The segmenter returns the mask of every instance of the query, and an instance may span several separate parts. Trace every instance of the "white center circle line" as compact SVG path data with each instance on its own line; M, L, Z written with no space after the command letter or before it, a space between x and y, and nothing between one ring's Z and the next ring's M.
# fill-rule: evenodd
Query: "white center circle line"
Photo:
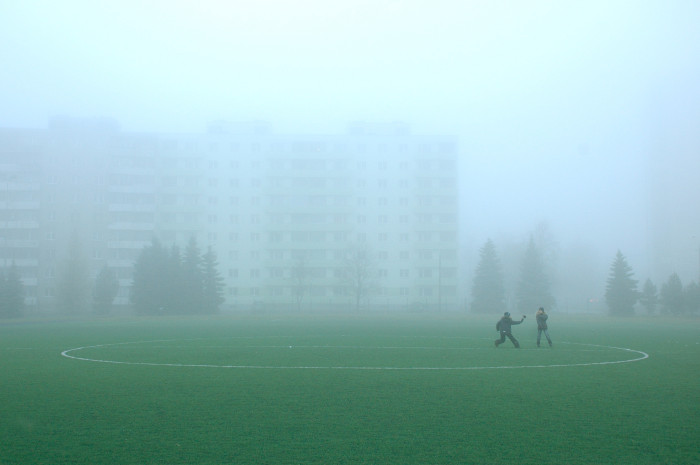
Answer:
M109 347L160 342L170 342L183 341L182 339L170 340L154 340L103 344L79 347L65 350L61 352L61 356L75 360L102 363L126 365L177 367L224 368L235 369L271 369L290 370L294 369L307 370L367 370L424 371L455 371L501 369L550 368L609 365L635 362L649 358L648 354L642 351L628 348L593 344L560 342L560 344L567 344L585 346L601 349L612 349L637 354L635 358L620 360L564 364L514 365L490 366L424 367L420 366L410 367L382 366L287 366L261 365L228 365L206 364L171 363L127 361L98 359L77 356L72 353L82 350ZM450 349L473 350L482 348L403 347L338 346L292 346L288 348L334 348L357 349L403 349L407 350L430 349ZM270 348L286 348L289 346L266 346ZM185 339L187 340L202 340L201 339Z

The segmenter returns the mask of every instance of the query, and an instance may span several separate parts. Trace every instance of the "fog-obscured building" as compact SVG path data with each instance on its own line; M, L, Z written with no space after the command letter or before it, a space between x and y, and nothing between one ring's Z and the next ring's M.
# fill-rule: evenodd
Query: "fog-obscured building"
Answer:
M24 281L29 312L48 313L55 311L56 293L64 265L69 259L83 261L91 281L103 266L114 269L121 283L116 303L127 309L134 263L143 248L156 238L165 246L185 246L193 236L203 251L210 245L218 257L226 301L222 310L264 310L338 311L358 307L385 310L456 310L461 300L458 267L458 149L455 137L414 135L405 124L353 124L345 134L317 135L288 135L274 133L266 123L214 123L202 134L156 134L124 132L111 120L55 119L47 129L0 129L0 267L4 269L15 263ZM352 275L361 271L366 274L360 285Z

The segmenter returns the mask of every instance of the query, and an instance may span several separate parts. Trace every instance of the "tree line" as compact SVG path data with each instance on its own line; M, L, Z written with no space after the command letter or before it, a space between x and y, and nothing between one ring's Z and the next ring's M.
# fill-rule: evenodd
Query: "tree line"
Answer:
M224 282L219 272L217 258L210 246L202 254L195 239L191 238L182 254L177 244L166 250L156 238L143 249L135 262L130 302L136 314L145 315L164 315L209 314L217 313L224 300L223 294ZM98 273L91 284L87 263L82 253L79 237L75 235L69 244L66 259L61 263L56 289L56 308L59 312L70 315L84 314L90 311L99 315L109 314L119 290L119 281L114 269L104 266ZM17 318L23 316L25 309L24 301L25 297L24 286L15 263L0 273L0 318Z
M219 273L216 255L210 247L202 254L195 239L191 237L183 253L176 244L167 249L156 239L143 249L135 262L130 302L136 314L154 315L215 314L223 302L223 279ZM503 313L510 305L527 311L541 307L550 308L557 304L552 292L543 250L531 236L521 260L514 302L507 302L503 270L493 241L489 239L480 249L471 289L470 311L476 313ZM610 316L630 316L635 314L635 308L639 307L648 315L658 314L679 316L700 314L700 285L694 281L684 285L675 272L659 288L648 278L639 290L632 268L619 250L612 261L605 288L605 302ZM57 308L67 314L83 313L88 306L89 292L87 269L79 249L80 241L76 238L69 247L68 259L63 264L57 288ZM17 267L13 264L0 274L0 318L14 318L22 316L24 309L24 288ZM95 314L108 314L120 287L115 271L105 265L95 278L92 290L92 309ZM362 278L366 263L362 260L356 259L348 269L356 270L357 283L352 283L358 305L369 288ZM301 305L306 282L300 272L297 294L297 305Z
M130 299L135 312L140 315L164 315L209 314L217 313L220 305L224 302L223 291L223 279L218 270L217 257L210 246L202 254L196 241L192 236L183 253L177 244L166 250L156 238L149 246L143 249L135 263Z
M631 316L635 314L635 307L638 303L648 315L660 314L680 316L700 314L700 286L694 281L684 286L680 278L676 273L672 273L660 289L648 278L640 291L632 269L623 253L618 250L610 266L605 289L605 300L609 316ZM501 313L508 309L503 271L494 242L490 239L479 249L479 259L475 271L471 291L471 311L477 313ZM557 304L551 292L550 280L547 274L542 251L531 236L520 264L520 275L515 292L515 307L524 310L531 310L541 307L550 307Z
M479 258L471 288L471 311L475 313L504 313L508 308L503 269L493 241L489 238L479 251ZM529 310L541 307L549 308L555 304L555 299L551 293L549 277L546 272L541 251L536 245L534 238L530 238L520 265L519 279L516 286L515 295L515 307Z

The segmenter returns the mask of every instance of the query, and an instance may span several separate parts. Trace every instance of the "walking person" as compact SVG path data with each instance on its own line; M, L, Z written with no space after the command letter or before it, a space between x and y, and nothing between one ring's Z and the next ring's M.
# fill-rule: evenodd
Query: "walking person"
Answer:
M501 343L505 342L506 337L508 337L516 348L520 348L520 345L516 338L512 335L511 328L512 325L517 325L522 323L526 317L524 314L520 321L516 321L512 320L509 312L505 312L503 317L498 321L496 325L496 329L500 332L500 338L494 341L495 346L498 347Z
M548 328L547 323L548 315L545 311L543 307L540 307L536 313L536 319L538 328L537 339L537 347L540 347L541 336L543 332L548 342L550 347L552 347L552 341L548 333Z

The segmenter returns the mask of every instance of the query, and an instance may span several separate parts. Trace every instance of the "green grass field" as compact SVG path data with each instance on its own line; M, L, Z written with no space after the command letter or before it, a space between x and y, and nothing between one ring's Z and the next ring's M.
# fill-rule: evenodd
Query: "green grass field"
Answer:
M0 464L412 464L699 464L700 456L700 320L636 319L625 320L552 314L550 319L554 348L535 348L535 318L513 328L523 347L516 351L508 341L498 349L493 347L496 318L450 315L249 317L237 316L202 319L111 319L84 321L0 322Z

